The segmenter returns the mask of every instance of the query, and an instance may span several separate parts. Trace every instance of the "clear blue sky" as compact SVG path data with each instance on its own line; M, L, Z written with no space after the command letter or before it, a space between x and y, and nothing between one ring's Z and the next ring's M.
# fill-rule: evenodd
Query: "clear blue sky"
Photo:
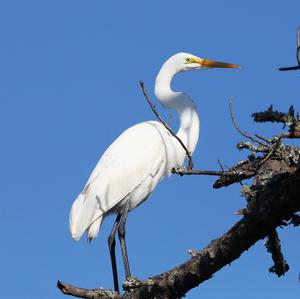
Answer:
M276 68L295 64L295 31L300 22L300 5L299 1L132 1L68 1L0 1L0 23L1 33L0 66L1 196L0 223L1 230L0 273L2 285L1 294L2 298L65 298L55 287L57 278L84 287L113 287L107 241L113 218L107 218L97 239L89 245L84 238L78 243L71 239L68 230L68 217L71 204L84 185L99 157L110 143L126 128L138 122L154 118L141 93L138 82L142 78L152 98L154 78L163 61L171 55L180 51L190 52L201 57L240 64L242 70L216 70L179 74L174 81L174 89L187 92L197 103L202 125L199 144L194 156L195 168L218 170L217 158L227 165L232 165L248 154L235 150L235 145L241 138L232 126L228 110L228 96L233 96L235 114L240 126L250 133L259 133L269 137L282 131L281 125L254 125L250 116L252 112L263 110L271 104L285 112L292 103L299 109L299 72L280 73ZM240 218L233 213L245 205L238 185L218 190L212 189L213 177L172 177L160 184L149 201L130 213L127 228L127 242L133 275L142 279L169 269L189 258L186 251L191 248L200 249L229 229ZM272 262L261 241L214 277L189 293L186 298L284 298L295 298L299 296L300 248L299 231L289 228L279 231L284 253L291 267L290 271L281 279L267 272ZM118 264L121 271L122 264L118 250ZM165 118L169 117L169 112L162 112Z

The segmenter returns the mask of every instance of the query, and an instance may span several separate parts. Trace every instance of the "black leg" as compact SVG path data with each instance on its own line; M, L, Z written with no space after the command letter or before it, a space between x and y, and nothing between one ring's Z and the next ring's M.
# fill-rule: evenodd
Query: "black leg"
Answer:
M114 283L114 287L116 292L119 292L119 287L118 278L116 261L115 250L115 244L116 246L115 238L116 232L121 218L122 214L119 213L117 216L115 221L111 232L108 239L108 243L111 260L113 276Z
M119 225L118 231L119 241L120 239L121 248L123 259L125 271L125 275L127 279L129 277L131 276L130 271L128 258L126 246L125 237L125 226L129 209L129 201L128 201L122 214L122 219Z

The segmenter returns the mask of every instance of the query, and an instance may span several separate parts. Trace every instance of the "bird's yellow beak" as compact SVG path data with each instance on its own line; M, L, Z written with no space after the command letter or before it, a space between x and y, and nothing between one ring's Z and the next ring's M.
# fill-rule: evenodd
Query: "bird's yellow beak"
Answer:
M215 61L206 59L200 59L199 64L205 67L212 68L240 68L240 66L235 64L228 63Z
M240 66L235 64L228 63L215 61L196 57L192 57L187 59L186 63L198 63L200 66L208 68L240 68Z

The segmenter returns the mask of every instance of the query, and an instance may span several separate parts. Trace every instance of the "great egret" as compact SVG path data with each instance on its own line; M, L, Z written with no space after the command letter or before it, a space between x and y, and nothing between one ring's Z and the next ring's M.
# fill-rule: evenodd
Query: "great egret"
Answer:
M130 277L130 272L125 240L125 225L128 212L135 208L147 199L158 183L164 178L170 176L172 167L183 164L186 158L186 152L180 144L166 129L159 121L147 121L131 127L121 134L107 149L96 166L83 190L73 203L70 214L70 232L73 238L79 240L86 230L89 239L96 238L103 218L112 213L116 212L117 216L108 240L112 266L115 291L119 291L115 252L115 237L117 229L121 247L126 277ZM213 68L238 68L237 65L203 59L187 53L178 53L171 57L163 64L156 78L155 87L155 94L161 104L167 108L175 109L179 115L180 125L177 135L185 145L190 153L194 152L198 139L200 123L195 104L189 96L182 92L172 91L170 86L173 76L178 73L189 70Z

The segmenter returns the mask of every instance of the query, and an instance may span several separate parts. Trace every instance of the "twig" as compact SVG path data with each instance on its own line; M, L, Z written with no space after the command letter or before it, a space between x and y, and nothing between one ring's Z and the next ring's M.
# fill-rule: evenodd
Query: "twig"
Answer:
M217 176L221 176L225 174L229 175L231 175L224 171L217 171L203 170L199 170L187 169L180 167L176 167L171 170L172 172L173 173L181 175L206 175Z
M234 183L239 183L243 180L253 177L258 166L259 161L261 161L261 158L257 158L252 161L248 161L250 160L240 162L239 164L232 168L227 171L221 171L199 170L189 170L182 167L178 166L172 169L172 173L178 174L182 176L185 175L201 175L220 176L214 184L212 188L218 189L222 187L230 185Z
M289 266L285 260L281 251L281 249L280 240L277 232L275 228L267 237L268 239L265 245L269 253L270 252L271 253L274 264L269 270L272 273L274 273L279 277L283 275L289 270Z
M81 288L64 283L58 280L57 284L57 288L61 290L64 294L69 295L76 297L88 299L96 299L94 298L101 299L118 299L122 297L116 292L108 289L98 288L90 290L88 289Z
M168 125L162 118L156 110L149 97L145 89L144 83L141 79L140 84L143 94L144 95L152 110L156 116L163 125L171 134L174 138L176 138L185 151L189 161L188 164L188 168L186 169L191 170L193 167L193 163L192 159L191 154L185 145L182 141L172 130Z
M250 151L260 153L264 153L269 152L269 148L268 146L264 146L260 145L257 146L252 143L248 141L240 141L236 146L238 150L248 149Z
M224 172L224 170L223 166L220 161L219 158L217 161L222 171Z
M259 167L265 163L269 158L270 160L270 158L278 148L280 144L280 138L275 136L272 140L270 144L269 151L265 157L260 161L258 167Z
M222 174L213 185L213 188L218 189L225 186L228 186L234 183L239 183L245 179L248 179L254 176L256 172L258 165L258 164L261 160L261 158L255 158L254 160L250 160L242 161L235 166L230 169Z
M293 139L300 138L300 136L299 123L297 129L295 126L294 130L291 130L287 133L285 133L278 135L279 140L280 139L286 138Z
M296 66L290 67L283 67L279 68L279 71L286 71L295 70L299 70L300 69L300 65Z
M269 144L270 142L270 140L258 134L255 134L256 137L264 141Z
M239 133L243 136L249 139L253 142L255 142L261 145L265 146L265 144L249 135L245 132L241 130L238 126L233 113L232 106L232 97L230 97L229 104L231 118L233 122L234 126Z
M286 71L295 70L299 70L300 68L300 26L299 26L297 31L296 40L296 58L298 65L296 66L288 67L284 67L278 69L281 71Z

